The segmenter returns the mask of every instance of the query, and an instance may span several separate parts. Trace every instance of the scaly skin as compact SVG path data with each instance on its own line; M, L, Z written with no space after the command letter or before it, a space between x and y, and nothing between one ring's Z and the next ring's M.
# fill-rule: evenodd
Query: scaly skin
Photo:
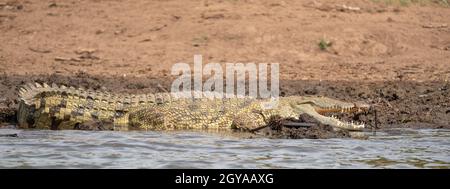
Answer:
M261 104L267 104L270 100L247 98L202 98L198 99L186 98L175 98L179 94L161 93L138 95L117 95L98 91L70 88L55 85L49 86L45 84L41 85L36 83L27 85L19 91L20 95L20 103L18 113L19 128L58 129L78 129L81 125L92 122L98 123L109 126L108 129L117 130L164 130L195 129L232 130L230 129L250 130L266 125L266 120L272 116L295 119L301 114L308 114L323 124L329 125L335 128L355 131L363 129L365 125L341 122L337 118L324 116L323 113L362 111L368 109L368 105L361 103L349 103L324 97L306 96L299 96L279 97L278 105L271 109L263 109Z

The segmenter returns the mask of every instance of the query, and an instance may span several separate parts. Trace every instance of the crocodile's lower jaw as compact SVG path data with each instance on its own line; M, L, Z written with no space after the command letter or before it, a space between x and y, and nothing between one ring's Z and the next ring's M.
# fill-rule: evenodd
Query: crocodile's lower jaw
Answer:
M329 117L327 116L328 118L332 119L337 122L338 129L339 128L347 128L345 129L349 130L359 131L365 128L365 123L361 122L352 122L354 121L349 122L343 121L337 118L337 117L333 115Z

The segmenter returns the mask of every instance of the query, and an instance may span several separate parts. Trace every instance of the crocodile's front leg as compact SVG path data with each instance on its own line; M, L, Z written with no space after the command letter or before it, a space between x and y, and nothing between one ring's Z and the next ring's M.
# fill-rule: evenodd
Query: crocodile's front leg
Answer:
M255 110L256 111L248 112L244 112L231 116L231 123L230 128L234 130L245 131L252 131L262 127L266 126L268 121L263 113L259 111Z

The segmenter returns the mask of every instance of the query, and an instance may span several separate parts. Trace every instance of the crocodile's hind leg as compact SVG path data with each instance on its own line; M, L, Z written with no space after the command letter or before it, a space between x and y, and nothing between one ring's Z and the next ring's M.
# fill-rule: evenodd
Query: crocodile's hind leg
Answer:
M40 111L36 111L36 112L34 115L34 123L31 125L29 125L29 128L40 129L50 129L53 127L49 127L52 125L52 118L49 114L49 113L44 112Z
M77 121L61 119L55 116L51 116L47 113L44 112L37 115L36 114L36 119L34 124L31 128L41 129L60 130L69 130L76 129L76 125L81 123Z

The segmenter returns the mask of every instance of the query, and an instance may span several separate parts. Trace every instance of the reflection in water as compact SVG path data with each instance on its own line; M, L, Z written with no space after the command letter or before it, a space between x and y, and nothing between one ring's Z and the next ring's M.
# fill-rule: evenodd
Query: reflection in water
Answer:
M194 132L113 132L73 131L31 131L0 129L0 134L18 133L18 137L0 137L0 168L450 168L450 130L392 130L384 132L379 132L368 140L340 139L313 140L307 139L302 140L254 139L245 139L234 136Z

